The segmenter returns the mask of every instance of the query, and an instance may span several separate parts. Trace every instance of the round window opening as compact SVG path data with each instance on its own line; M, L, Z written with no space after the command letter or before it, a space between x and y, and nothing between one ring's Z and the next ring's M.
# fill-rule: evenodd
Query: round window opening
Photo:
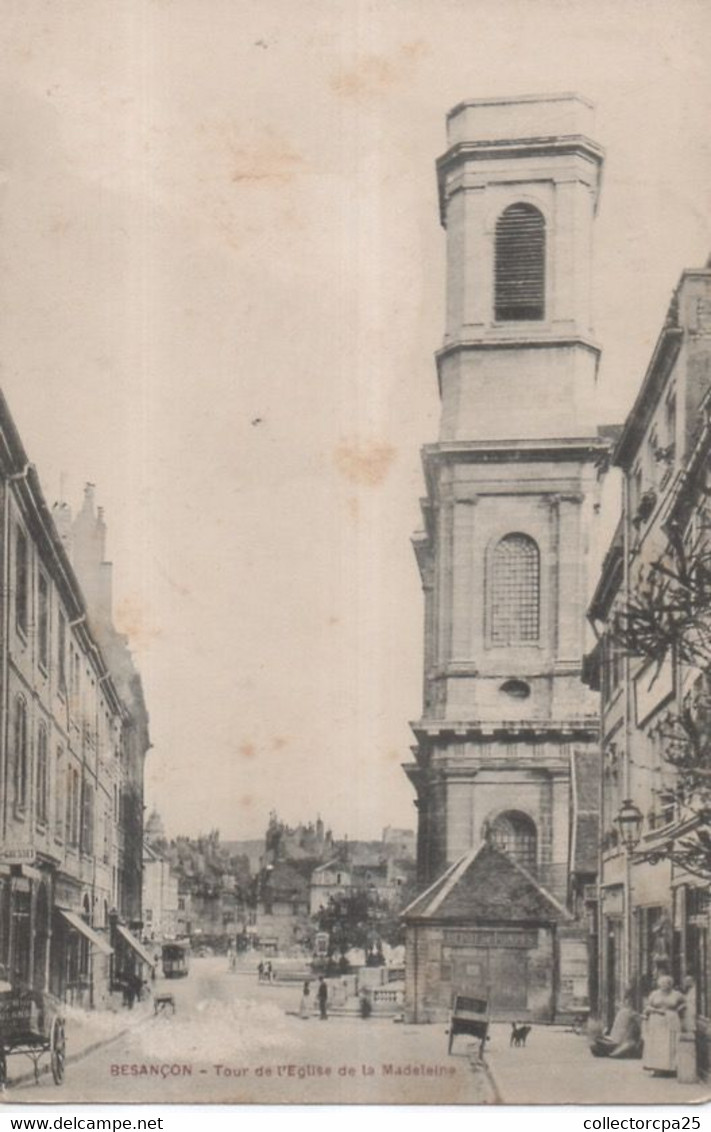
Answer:
M500 690L507 695L515 699L527 699L531 693L531 689L529 684L523 680L511 679L501 685Z

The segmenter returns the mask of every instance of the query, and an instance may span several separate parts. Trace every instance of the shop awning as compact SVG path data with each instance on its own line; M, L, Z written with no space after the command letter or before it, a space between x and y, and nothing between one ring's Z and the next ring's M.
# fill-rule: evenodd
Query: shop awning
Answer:
M101 936L96 932L76 913L68 909L57 907L58 914L75 930L81 934L99 951L106 955L111 955L113 950L105 938Z
M664 857L668 856L676 841L695 832L703 823L702 815L697 813L683 816L659 829L646 834L632 853L632 859L637 862L647 860L653 863Z
M153 958L142 945L125 926L117 923L116 927L119 934L142 961L152 968L156 965Z

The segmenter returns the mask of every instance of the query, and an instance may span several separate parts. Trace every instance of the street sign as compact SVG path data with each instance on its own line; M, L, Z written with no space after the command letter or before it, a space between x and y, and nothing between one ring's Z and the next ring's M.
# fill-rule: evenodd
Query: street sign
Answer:
M9 864L15 864L17 865L34 863L37 855L36 850L33 846L23 845L15 845L11 844L0 847L0 861Z

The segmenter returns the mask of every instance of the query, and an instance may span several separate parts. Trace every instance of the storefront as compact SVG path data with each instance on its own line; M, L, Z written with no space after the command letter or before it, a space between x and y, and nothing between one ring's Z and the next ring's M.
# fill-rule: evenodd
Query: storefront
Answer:
M119 922L117 917L112 916L111 935L114 951L111 980L112 990L121 992L129 1005L138 995L143 982L148 979L155 966L155 960L148 950L125 925Z
M55 861L36 854L33 850L5 849L0 864L0 979L16 989L47 990L49 982L50 957L52 942L52 911Z
M97 991L106 983L104 970L98 971L102 957L111 957L112 949L107 939L92 928L85 917L70 909L59 906L55 907L56 940L55 952L56 960L56 986L54 993L65 1001L86 1007L96 1006Z

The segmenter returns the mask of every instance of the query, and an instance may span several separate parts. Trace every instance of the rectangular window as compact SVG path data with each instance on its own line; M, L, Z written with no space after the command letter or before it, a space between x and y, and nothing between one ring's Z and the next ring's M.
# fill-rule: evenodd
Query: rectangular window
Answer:
M673 459L676 436L676 397L673 393L667 400L665 410L665 441L671 458Z
M80 710L80 676L81 664L80 657L73 647L70 651L70 684L71 712L75 719L75 723Z
M41 570L38 575L38 659L41 666L47 671L49 666L49 583L47 578Z
M58 620L57 655L58 669L58 686L61 693L66 693L66 655L67 633L67 622L64 613L60 610Z
M81 807L81 850L85 855L94 856L94 787L84 779L82 792Z
M48 735L46 726L42 723L39 727L37 737L36 784L36 814L38 823L43 826L47 825L49 812L48 767Z
M18 527L16 531L15 554L15 606L16 628L21 635L26 636L28 628L28 542L24 531Z
M647 453L646 458L647 476L650 486L656 487L660 478L659 473L660 466L659 457L659 443L656 428L653 428L648 437L647 442Z
M64 755L62 746L58 746L56 752L55 775L55 836L58 840L62 840L64 836L65 820L64 822L65 808L65 786Z
M618 642L613 636L609 635L605 638L603 656L602 685L602 694L603 702L607 703L617 690L621 682L622 662L622 653Z
M76 848L79 843L79 831L80 784L79 773L75 767L69 767L67 773L66 820L66 840L71 847Z
M27 723L27 707L23 698L19 695L15 701L14 738L14 764L15 806L20 810L24 810L27 803L29 772Z

